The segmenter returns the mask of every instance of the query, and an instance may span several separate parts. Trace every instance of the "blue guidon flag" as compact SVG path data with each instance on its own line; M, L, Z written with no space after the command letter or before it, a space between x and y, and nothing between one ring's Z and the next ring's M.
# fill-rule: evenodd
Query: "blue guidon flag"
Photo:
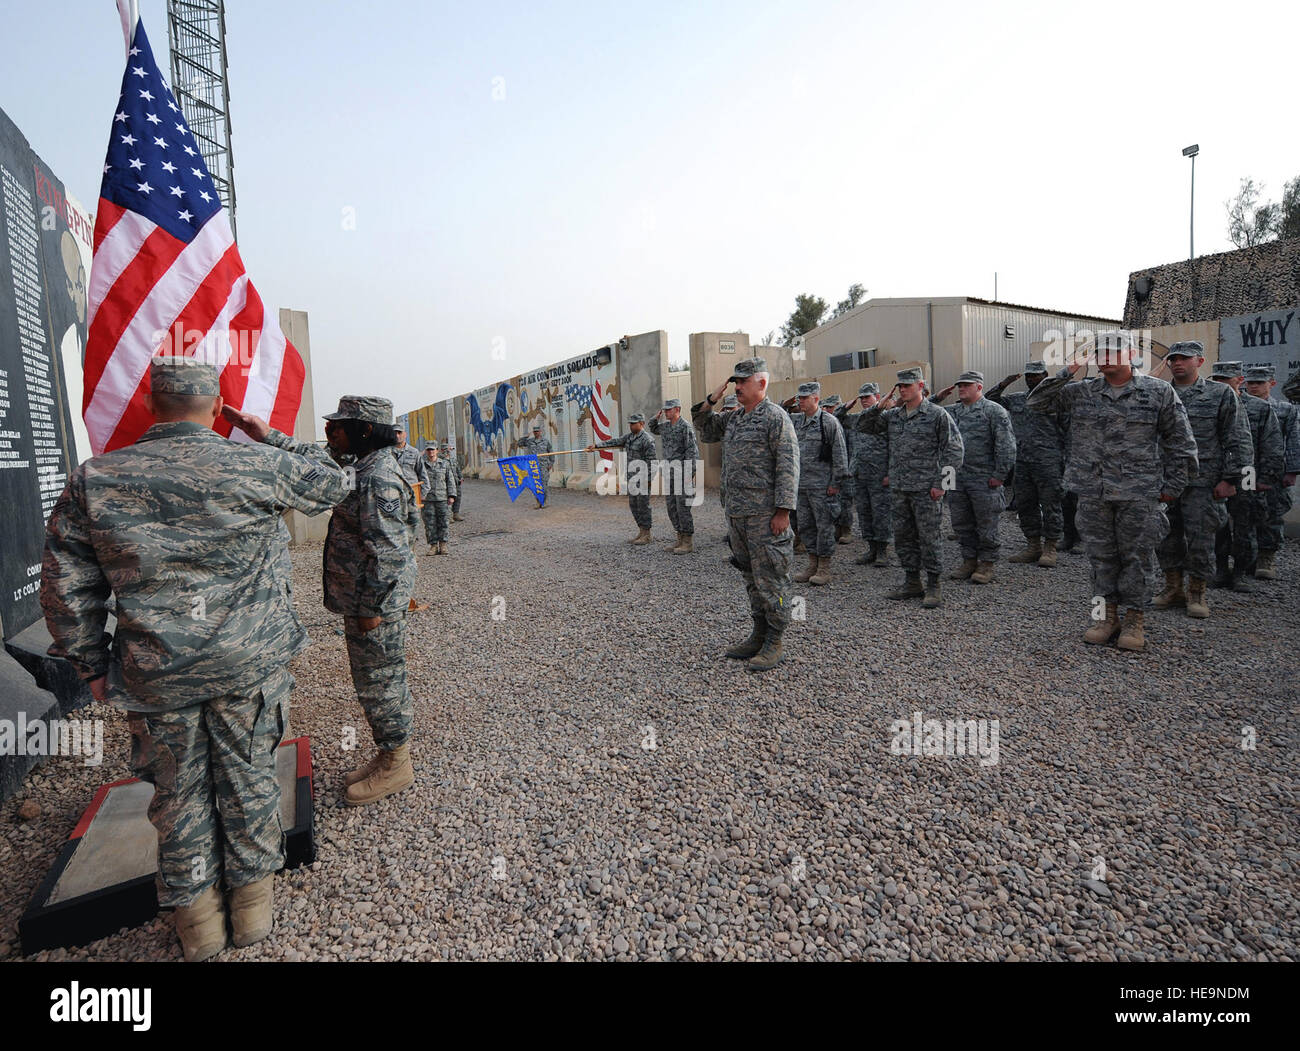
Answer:
M532 492L541 504L545 504L545 491L543 485L541 467L535 454L497 459L497 463L502 479L513 502L521 492L527 490Z

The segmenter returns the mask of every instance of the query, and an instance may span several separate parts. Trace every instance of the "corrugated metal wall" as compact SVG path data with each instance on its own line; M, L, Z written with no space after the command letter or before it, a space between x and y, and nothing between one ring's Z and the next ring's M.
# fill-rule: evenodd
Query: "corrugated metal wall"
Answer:
M1050 331L1065 332L1072 323L1075 332L1119 327L1118 319L1110 326L1091 319L1018 310L1002 306L968 303L964 307L965 349L966 368L980 371L985 375L986 387L991 386L1009 374L1022 372L1025 361L1030 360L1030 345L1047 339ZM1013 338L1006 338L1007 325L1013 326Z

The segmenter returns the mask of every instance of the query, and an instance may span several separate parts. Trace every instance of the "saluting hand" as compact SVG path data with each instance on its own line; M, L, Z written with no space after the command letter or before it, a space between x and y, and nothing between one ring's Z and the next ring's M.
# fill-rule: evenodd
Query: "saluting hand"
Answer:
M264 420L250 413L243 412L235 409L229 404L223 404L221 409L222 415L228 422L244 431L252 439L259 442L265 439L270 429L269 424Z

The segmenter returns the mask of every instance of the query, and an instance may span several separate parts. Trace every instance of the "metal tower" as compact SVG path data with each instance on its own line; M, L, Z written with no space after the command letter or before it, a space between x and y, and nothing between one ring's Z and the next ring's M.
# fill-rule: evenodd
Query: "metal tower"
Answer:
M167 0L172 89L202 153L221 201L227 210L232 232L236 233L236 200L233 173L227 55L223 0Z

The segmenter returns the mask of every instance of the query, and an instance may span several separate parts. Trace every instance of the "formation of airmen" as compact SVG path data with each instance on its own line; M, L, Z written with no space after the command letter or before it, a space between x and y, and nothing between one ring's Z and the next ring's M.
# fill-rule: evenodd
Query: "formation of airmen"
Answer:
M326 421L328 452L223 404L216 370L193 357L158 357L151 363L148 408L157 422L133 445L89 460L75 469L47 524L40 597L55 655L71 662L96 698L129 712L132 770L156 789L148 813L158 833L158 904L172 910L185 959L198 960L266 938L272 927L272 876L284 863L274 754L285 733L293 681L287 665L309 642L293 605L284 511L332 512L323 555L324 605L342 618L352 681L376 747L370 759L344 778L347 805L365 806L412 785L413 706L406 678L405 643L417 567L412 544L421 515L432 554L446 553L447 522L461 520L461 471L446 445L411 451L386 399L346 395ZM650 424L633 412L627 434L587 449L618 448L650 467L658 433L669 456L695 464L699 442L722 445L722 496L732 563L743 573L753 630L725 653L762 672L781 662L794 582L828 585L835 546L848 540L854 507L867 551L857 562L884 567L892 542L905 577L889 598L941 606L941 507L946 500L962 557L950 577L988 585L999 557L998 524L1010 478L1026 547L1011 560L1051 568L1073 518L1092 567L1092 619L1083 640L1143 651L1145 609L1183 606L1190 617L1208 617L1207 584L1250 590L1252 578L1271 581L1300 461L1300 427L1295 406L1270 398L1276 383L1269 367L1220 361L1203 380L1204 348L1196 342L1175 343L1166 359L1173 384L1134 371L1128 334L1107 333L1096 340L1097 377L1080 379L1086 358L1049 377L1043 361L1025 364L1026 393L1005 394L1013 375L984 395L982 374L964 371L952 388L927 399L920 369L903 369L886 397L869 382L849 404L822 405L818 382L803 383L788 410L767 398L769 375L763 358L740 360L728 380L691 409L691 427L671 400ZM669 495L676 553L693 552L690 482ZM649 492L630 495L639 546L650 542ZM231 443L212 429L222 417L252 441ZM794 573L797 524L810 562ZM549 453L539 423L525 448ZM1283 388L1288 399L1300 401L1299 372ZM959 404L939 406L955 388Z

